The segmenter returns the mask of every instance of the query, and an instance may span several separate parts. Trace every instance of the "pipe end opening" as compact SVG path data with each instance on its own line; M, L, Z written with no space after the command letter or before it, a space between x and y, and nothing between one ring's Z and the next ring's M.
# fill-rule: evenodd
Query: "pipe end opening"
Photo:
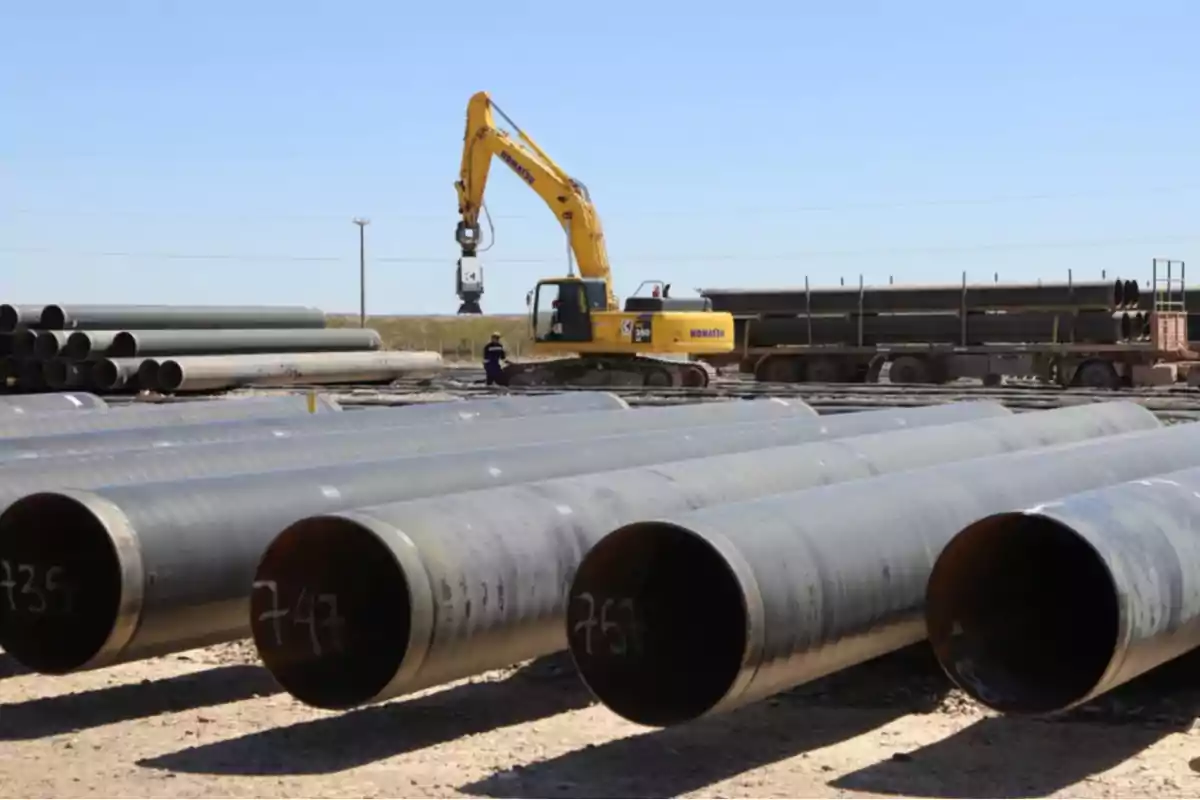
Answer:
M372 701L389 683L405 659L408 649L411 607L408 581L387 544L361 523L335 516L317 516L298 521L280 533L266 550L257 569L251 603L252 634L260 659L284 690L302 702L318 708L345 709Z
M1017 512L989 516L965 528L945 548L935 564L928 585L926 614L930 641L942 667L957 685L985 706L1006 713L1040 714L1063 710L1087 698L1103 676L1115 652L1120 624L1117 592L1104 560L1082 536L1065 524L1042 515Z
M38 358L43 359L51 359L59 356L60 352L66 349L60 343L54 332L46 331L42 331L36 334L33 343L33 355ZM65 344L70 345L70 337Z
M51 388L63 388L67 387L70 381L71 364L68 361L56 358L43 362L42 367L43 375L43 379L46 385Z
M92 365L90 376L92 384L99 389L107 391L118 388L121 381L120 369L111 360L101 360Z
M66 314L63 308L58 305L48 305L43 308L39 321L39 328L51 330L63 330L66 326Z
M152 391L161 389L159 382L159 374L161 370L162 364L154 359L145 359L139 366L136 373L138 388L142 390Z
M0 305L0 332L10 333L16 330L20 323L20 315L18 310L11 304Z
M121 331L114 335L108 349L107 353L110 357L117 358L130 358L137 356L138 344L136 337L131 333L127 331Z
M578 569L571 588L567 618L568 646L580 675L591 691L613 712L635 723L656 726L676 725L704 715L725 697L739 675L746 643L748 620L740 582L723 556L702 535L668 522L639 522L617 529L592 548Z
M104 647L120 613L122 593L122 569L119 555L104 521L84 502L63 493L34 493L14 502L0 517L0 644L9 655L31 670L45 674L65 674L85 667Z
M183 368L176 360L168 360L157 364L153 371L155 384L161 391L170 392L177 391L183 384L185 378ZM139 380L142 373L139 369ZM144 363L142 369L147 368Z

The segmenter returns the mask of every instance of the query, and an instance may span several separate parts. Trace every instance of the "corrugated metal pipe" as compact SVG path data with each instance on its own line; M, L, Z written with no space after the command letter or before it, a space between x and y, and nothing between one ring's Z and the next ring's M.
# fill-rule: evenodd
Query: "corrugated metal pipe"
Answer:
M1159 426L1151 413L1124 402L1033 414L988 417L894 430L809 444L780 437L764 449L706 456L697 448L684 460L375 507L301 520L279 535L265 553L256 575L260 588L252 598L253 634L262 660L285 689L304 702L320 707L341 708L388 698L566 648L567 587L588 548L615 527L650 515L675 513L955 459ZM312 597L335 598L338 630L319 629L316 645L303 627L292 624L300 608ZM614 609L605 610L605 595L593 595L594 605L576 599L576 639L586 638L590 619L618 621ZM838 423L861 415L851 414L827 420L830 437L838 435ZM689 668L705 671L704 656ZM329 608L320 608L317 619L328 620ZM704 594L708 587L698 585L689 595ZM874 506L860 497L857 505Z
M1188 424L924 468L635 523L614 531L592 549L579 569L571 589L572 653L584 681L610 710L641 724L668 725L727 711L924 639L926 631L923 613L926 581L941 547L965 525L981 516L1052 500L1063 495L1200 463L1200 424ZM602 607L610 600L615 633L602 639L594 631L586 596ZM1082 406L1062 418L1092 428L1090 413L1104 407Z
M930 642L945 671L968 695L998 711L1017 714L1060 712L1080 705L1200 645L1200 469L1189 469L1071 495L1029 508L988 516L967 526L950 541L935 563L927 588L926 613Z
M30 494L12 503L0 518L0 561L43 573L54 568L55 585L70 587L70 606L58 605L50 617L39 607L19 604L0 614L0 644L11 657L38 671L60 674L248 636L252 576L262 551L281 529L305 516L357 506L531 480L630 463L645 463L727 447L763 446L788 435L799 440L828 436L840 421L809 418L770 419L775 412L763 402L764 423L709 428L691 434L651 428L624 436L525 444L505 449L480 450L470 446L466 428L456 449L437 455L369 460L362 443L349 437L325 437L320 443L282 442L279 446L235 445L209 449L191 448L154 471L149 458L115 460L92 478L54 476L58 484L77 488ZM925 410L866 414L856 424L895 428L900 420L998 413L980 403L971 408L938 407ZM377 454L389 445L403 453L404 441L375 436ZM213 477L144 483L170 474ZM650 422L655 414L631 411L616 415ZM0 492L15 490L12 481L0 481ZM31 478L20 478L26 491Z

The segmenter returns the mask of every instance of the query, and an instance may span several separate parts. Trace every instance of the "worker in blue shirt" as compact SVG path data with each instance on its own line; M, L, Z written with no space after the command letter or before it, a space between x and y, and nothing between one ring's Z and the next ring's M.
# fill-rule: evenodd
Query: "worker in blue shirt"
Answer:
M493 332L489 343L484 346L482 354L487 386L498 385L503 385L503 373L502 362L507 360L507 355L499 332Z

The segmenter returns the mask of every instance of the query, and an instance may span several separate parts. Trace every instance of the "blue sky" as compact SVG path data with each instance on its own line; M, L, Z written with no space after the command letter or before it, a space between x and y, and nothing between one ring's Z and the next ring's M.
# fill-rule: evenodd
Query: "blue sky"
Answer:
M1153 256L1200 260L1200 4L1192 0L995 0L844 0L840 2L609 0L600 3L247 0L42 0L0 3L0 300L19 302L306 303L334 311L358 308L356 215L367 216L370 313L451 313L458 307L453 288L456 179L467 98L483 88L570 173L587 183L605 225L619 295L629 294L643 278L663 278L683 287L853 282L957 282L963 270L979 280L1018 280L1125 276L1146 280ZM500 166L488 191L498 239L487 255L485 311L519 311L533 282L565 270L564 239L552 216L516 177Z

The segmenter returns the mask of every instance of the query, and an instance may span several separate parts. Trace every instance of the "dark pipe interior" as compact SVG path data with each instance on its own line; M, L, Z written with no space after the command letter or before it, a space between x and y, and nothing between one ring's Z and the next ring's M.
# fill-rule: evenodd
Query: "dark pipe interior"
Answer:
M76 332L71 333L62 349L63 355L75 360L83 360L88 358L92 355L91 350L91 339L85 332Z
M69 362L59 359L53 359L45 362L43 366L43 374L48 385L52 388L67 387L69 379Z
M39 333L35 336L33 348L33 353L36 357L44 359L51 359L58 355L60 348L58 339L53 332L44 331Z
M0 645L12 657L33 671L49 674L63 674L84 666L104 644L115 622L120 603L121 575L117 554L103 525L81 502L53 493L36 493L15 502L0 517L0 615Z
M7 332L13 332L20 323L19 314L16 308L9 304L4 304L0 306L0 331Z
M609 535L591 550L578 571L572 586L567 625L571 653L585 683L610 710L638 724L661 726L675 725L703 715L724 696L738 675L746 642L747 618L740 586L723 557L698 535L672 524L648 522L629 525Z
M159 388L164 391L175 391L182 385L184 378L183 370L181 366L173 360L160 362L155 374L155 380Z
M93 384L97 387L105 390L117 388L117 384L120 378L120 370L114 363L108 360L102 360L95 363L92 367L91 379Z
M986 518L962 531L941 554L928 584L927 615L931 643L944 669L965 690L990 707L1006 713L1046 713L1065 708L1086 696L1105 672L1116 647L1119 621L1118 601L1114 584L1103 561L1089 544L1068 527L1045 517L1023 514L1005 514Z
M260 561L255 582L274 581L275 591L259 586L252 595L251 614L253 637L261 660L284 689L301 701L322 708L347 708L367 702L386 686L406 655L410 627L408 583L388 548L368 530L355 523L335 517L313 517L293 524L275 539Z
M108 350L109 357L118 358L125 358L137 356L138 343L136 337L132 333L125 331L121 331L114 336Z
M13 354L20 356L30 357L35 354L36 346L37 332L27 329L15 333L13 337Z
M66 325L66 316L61 306L55 305L48 305L43 308L38 327L45 329L56 330L64 329Z
M137 381L139 389L148 390L152 390L157 388L161 388L158 382L158 376L161 369L162 363L152 359L146 359L139 366L137 373Z

